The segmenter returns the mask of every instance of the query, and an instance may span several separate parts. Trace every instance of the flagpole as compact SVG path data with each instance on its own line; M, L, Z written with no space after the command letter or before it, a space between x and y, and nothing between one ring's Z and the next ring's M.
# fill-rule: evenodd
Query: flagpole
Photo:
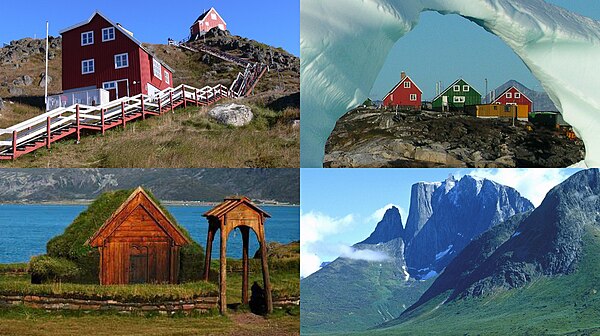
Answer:
M45 75L44 79L45 83L45 97L46 111L48 111L48 69L49 49L49 23L50 22L46 21L46 48L45 53L46 51L45 66Z

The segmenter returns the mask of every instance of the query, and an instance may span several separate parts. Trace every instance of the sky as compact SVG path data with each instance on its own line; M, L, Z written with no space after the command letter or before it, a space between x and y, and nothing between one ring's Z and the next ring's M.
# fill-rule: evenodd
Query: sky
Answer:
M541 85L514 52L497 37L487 32L482 28L471 22L456 15L443 15L431 12L421 13L421 19L415 29L404 36L394 47L369 96L374 100L381 100L397 83L403 70L412 78L423 91L423 100L431 100L436 94L435 88L436 82L441 81L444 89L461 76L483 95L485 95L485 78L488 78L488 92L511 79L515 79L531 89L542 91ZM600 0L546 0L551 3L596 20L600 20Z
M57 36L61 30L88 19L95 10L99 10L115 22L120 23L134 34L142 42L166 44L168 37L180 41L189 35L189 28L199 15L211 7L215 7L226 22L232 34L243 36L277 47L281 47L295 55L299 56L299 1L277 0L243 1L239 0L180 0L174 1L140 0L132 0L125 2L114 1L32 0L28 1L2 1L2 20L0 20L0 44L27 37L45 37L45 21L50 21L50 35Z
M459 178L467 174L490 179L499 183L513 187L536 206L540 204L546 194L550 189L578 171L578 169L416 169L306 169L301 169L301 276L305 277L319 269L319 265L324 261L331 261L343 254L347 254L350 246L367 238L373 231L387 209L393 205L399 207L403 224L406 221L410 204L410 192L412 184L422 181L431 182L442 181L451 176Z

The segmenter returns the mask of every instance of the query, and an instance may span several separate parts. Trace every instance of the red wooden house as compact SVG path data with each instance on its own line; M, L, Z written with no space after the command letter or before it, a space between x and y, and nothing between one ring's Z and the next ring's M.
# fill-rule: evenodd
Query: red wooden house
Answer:
M494 100L491 104L512 105L523 105L527 106L527 113L531 112L533 103L531 99L521 92L516 88L516 87L512 86L507 89Z
M211 29L217 27L222 30L227 30L227 24L215 9L214 7L213 7L201 14L198 18L190 28L192 37L197 35L201 35L207 32Z
M62 86L65 93L85 91L92 89L104 89L109 91L111 100L128 96L134 96L138 94L152 94L173 86L173 70L144 47L140 41L134 38L133 34L118 24L113 22L97 10L88 20L63 30L60 33L63 39L63 54L62 58L63 74Z
M421 108L422 91L406 73L402 71L401 76L401 81L383 98L383 106L390 107L394 107L409 108L415 110L420 110Z

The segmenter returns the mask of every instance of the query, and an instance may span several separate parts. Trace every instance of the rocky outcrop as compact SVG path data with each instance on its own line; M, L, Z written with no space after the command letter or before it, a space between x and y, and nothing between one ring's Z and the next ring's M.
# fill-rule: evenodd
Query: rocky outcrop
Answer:
M399 210L397 207L393 206L391 208L387 209L381 221L377 225L374 231L368 238L358 244L373 244L384 243L397 238L403 238L404 230Z
M16 40L12 41L7 45L0 49L0 64L16 64L28 62L31 57L35 55L45 55L45 39L23 38L25 39ZM51 59L56 58L55 51L62 49L62 39L59 37L49 37L49 58Z
M514 128L510 120L500 119L482 119L454 112L448 113L421 111L423 112L398 112L365 108L359 108L349 112L338 121L326 144L324 166L329 167L461 167L490 168L517 167L565 167L581 161L584 156L583 142L569 140L564 132L541 127L537 128L526 122L517 122Z
M251 110L248 106L231 103L232 104L218 105L211 109L208 113L209 116L221 124L238 127L244 126L250 123L253 118L253 114Z
M53 78L49 75L44 74L46 73L41 73L43 74L40 74L40 80L39 85L40 87L44 87L46 84L46 80L48 83L48 85L52 82Z

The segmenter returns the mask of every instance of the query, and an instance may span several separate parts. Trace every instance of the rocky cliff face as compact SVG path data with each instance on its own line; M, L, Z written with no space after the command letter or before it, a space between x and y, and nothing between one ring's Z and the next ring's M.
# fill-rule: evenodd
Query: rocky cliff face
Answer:
M429 199L420 200L419 207L416 211L420 212L422 207L425 214L431 213L414 237L408 241L405 251L409 271L415 278L420 278L428 274L440 273L448 264L471 240L490 228L516 214L533 209L533 205L512 188L501 185L486 179L477 179L467 175L457 181L452 176L442 183L435 185L434 191L426 195ZM420 218L421 222L426 218Z
M400 214L399 209L394 206L386 211L381 221L377 225L373 233L366 239L358 244L373 244L384 243L394 239L403 237L404 231Z
M460 253L415 305L408 310L414 310L428 301L445 292L450 293L446 301L468 297L489 295L498 291L522 286L539 277L572 273L577 267L578 262L581 258L585 235L593 229L597 230L600 226L600 173L596 168L579 172L550 191L540 206L534 210L514 217L488 231L472 242Z

